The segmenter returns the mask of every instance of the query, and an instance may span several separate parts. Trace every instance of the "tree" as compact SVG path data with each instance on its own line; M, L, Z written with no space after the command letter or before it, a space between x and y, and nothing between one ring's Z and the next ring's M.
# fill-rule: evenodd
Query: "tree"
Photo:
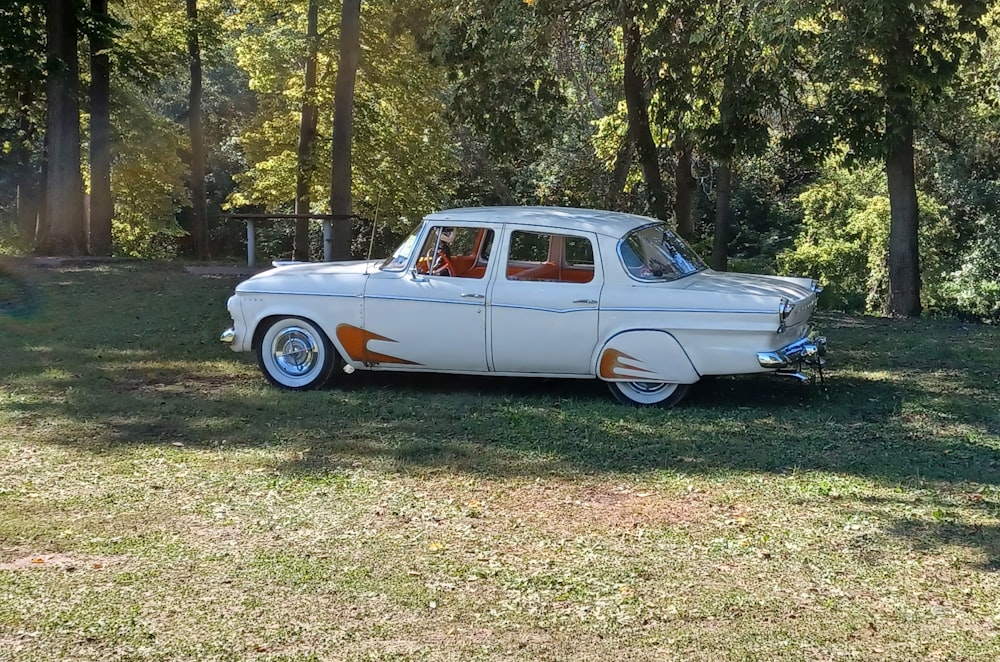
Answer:
M15 198L15 215L20 243L27 248L33 247L40 208L42 139L44 134L45 29L45 4L38 2L24 3L13 3L0 8L0 144L11 145L7 159L0 148L0 167L9 162Z
M352 215L352 148L355 82L359 64L360 20L361 0L344 0L341 18L339 63L337 73L334 104L333 133L331 161L332 165L330 200L331 214L346 217ZM352 229L349 220L341 220L334 224L332 236L332 259L347 259L351 258Z
M416 219L448 202L457 182L456 150L445 119L446 83L443 70L418 50L413 22L402 18L422 3L410 0L374 1L364 4L364 60L359 62L354 95L350 194L353 213L362 218L378 217L375 251L392 249L400 233L408 233ZM237 176L237 188L227 201L230 206L282 213L291 212L302 191L297 186L303 103L310 98L318 109L309 192L313 212L329 213L335 79L339 70L337 40L341 20L340 3L319 3L316 84L313 94L305 93L303 55L309 53L308 1L268 2L242 2L226 21L239 66L246 74L254 98L244 106L252 112L239 126L239 144L247 169ZM277 226L267 232L276 255L295 249L287 226ZM356 226L350 250L354 255L367 251L372 235Z
M203 84L202 77L202 62L197 0L186 0L187 28L186 32L190 69L189 112L188 120L191 145L190 167L191 183L191 202L190 229L195 257L203 260L209 257L207 225L205 152L202 107Z
M47 95L46 166L45 221L41 226L41 236L37 251L44 255L84 255L86 251L82 178L80 169L81 153L78 93L79 81L77 48L78 24L75 0L48 0L46 15L47 61Z
M921 315L921 281L918 244L918 209L914 161L914 140L930 104L953 85L962 61L974 56L985 31L980 21L987 5L979 0L885 0L877 3L860 0L820 0L811 9L816 13L802 24L811 39L811 52L817 58L812 69L813 79L822 84L815 97L815 110L805 130L812 138L828 142L835 136L847 141L858 159L879 159L884 164L890 200L889 267L889 292L885 313L892 316L913 317Z
M319 0L309 0L307 12L307 49L304 70L304 82L297 156L295 214L311 214L311 195L312 173L315 168L314 155L318 124L318 109L316 105L317 62L319 46L318 20ZM295 260L305 261L309 259L309 219L296 220L293 247L293 256Z
M91 80L90 97L90 252L95 255L111 255L112 221L114 210L111 189L110 116L110 56L111 40L108 33L108 0L92 0L91 6L94 22L90 36Z
M641 34L637 9L631 2L622 2L622 23L624 72L623 79L629 129L629 134L635 141L646 187L649 204L655 216L662 219L668 219L667 195L663 187L657 148L650 131L649 106L645 93L647 78L644 74Z

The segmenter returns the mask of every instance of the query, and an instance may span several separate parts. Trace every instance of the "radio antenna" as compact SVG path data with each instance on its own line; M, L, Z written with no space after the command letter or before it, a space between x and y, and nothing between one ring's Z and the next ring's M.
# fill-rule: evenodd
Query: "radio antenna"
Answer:
M377 195L376 207L372 227L370 241L366 263L366 273L370 267L371 255L373 250L374 240L378 219L380 203L380 191Z

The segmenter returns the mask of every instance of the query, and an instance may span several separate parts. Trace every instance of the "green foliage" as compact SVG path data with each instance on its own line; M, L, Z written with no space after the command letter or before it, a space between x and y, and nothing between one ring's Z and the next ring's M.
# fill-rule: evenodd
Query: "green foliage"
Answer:
M21 252L18 239L15 232L14 226L6 224L0 223L0 256L11 255L17 255Z
M818 153L838 136L850 145L853 155L862 158L880 158L889 153L900 137L894 132L923 118L929 105L947 94L961 70L961 64L974 58L986 33L981 19L988 5L981 0L885 0L880 2L820 0L802 7L812 16L803 16L796 25L803 38L812 80L821 84L811 87L812 96L807 99L808 111L800 117L802 133L812 141L811 150Z
M132 257L155 258L173 257L175 251L172 239L185 234L176 223L176 215L186 203L184 180L188 169L179 156L186 147L186 140L179 125L150 110L147 100L134 90L118 89L116 96L124 102L118 107L112 166L112 189L116 204L112 233L116 253Z
M355 96L353 166L355 212L371 217L378 207L380 218L394 230L408 229L415 219L442 205L454 187L454 152L444 119L444 73L419 52L414 35L396 29L394 7L388 3L364 3L362 11L362 57ZM247 170L236 177L236 187L227 204L232 207L254 206L269 211L291 211L295 193L296 149L304 84L302 66L306 52L305 2L270 4L241 1L226 23L236 41L235 58L249 78L249 85L255 95L255 113L243 128L240 144L247 161ZM317 212L328 211L330 177L329 144L332 128L332 84L336 76L336 31L340 14L321 7L319 21L320 43L316 103L319 108L319 138L311 189L312 209Z
M823 298L826 305L834 308L877 313L882 311L887 298L888 276L887 268L890 209L884 174L878 166L847 168L842 157L831 157L818 181L808 187L798 198L803 210L803 228L792 249L778 256L779 272L807 275L817 278L826 289ZM923 278L922 297L925 308L941 308L947 304L943 283L953 264L956 235L944 216L944 208L928 195L918 192L920 253Z

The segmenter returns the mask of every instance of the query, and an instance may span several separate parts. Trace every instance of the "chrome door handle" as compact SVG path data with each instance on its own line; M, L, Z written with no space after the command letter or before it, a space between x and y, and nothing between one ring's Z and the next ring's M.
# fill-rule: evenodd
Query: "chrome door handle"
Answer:
M486 295L475 293L461 293L461 298L484 299Z
M573 303L580 304L598 304L598 301L593 299L577 299L579 300L574 300Z

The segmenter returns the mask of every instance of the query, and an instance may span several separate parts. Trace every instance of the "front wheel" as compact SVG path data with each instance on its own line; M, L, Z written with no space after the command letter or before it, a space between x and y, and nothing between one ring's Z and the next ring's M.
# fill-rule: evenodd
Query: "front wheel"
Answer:
M273 320L263 333L257 348L258 363L264 375L271 383L284 388L296 390L307 390L321 387L328 381L339 360L339 356L325 333L310 321L295 317L284 317Z
M608 387L618 401L624 404L642 407L655 407L668 408L672 407L682 400L690 388L689 384L666 383L660 382L607 382Z

